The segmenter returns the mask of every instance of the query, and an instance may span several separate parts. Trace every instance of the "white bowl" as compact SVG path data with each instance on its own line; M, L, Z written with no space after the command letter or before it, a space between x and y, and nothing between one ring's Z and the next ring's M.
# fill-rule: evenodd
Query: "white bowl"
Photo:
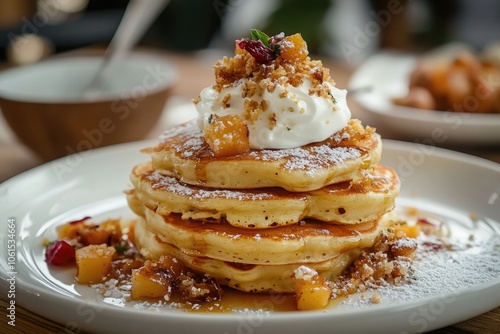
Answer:
M89 93L85 90L102 64L102 56L56 57L36 64L13 68L0 73L0 106L7 122L21 141L29 147L44 160L50 160L69 154L103 146L143 139L157 123L176 78L176 72L173 66L163 57L147 53L134 52L124 59L115 69L100 90Z

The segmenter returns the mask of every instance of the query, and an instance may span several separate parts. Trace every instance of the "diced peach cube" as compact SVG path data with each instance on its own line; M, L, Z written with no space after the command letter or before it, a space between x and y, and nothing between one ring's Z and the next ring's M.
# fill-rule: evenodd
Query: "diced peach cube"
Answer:
M76 250L77 278L78 283L83 284L89 284L101 282L111 271L111 263L116 250L112 247L108 247L105 243L100 245L90 245Z
M101 228L102 228L110 233L112 240L113 241L117 241L121 238L122 234L122 229L120 223L120 219L109 219L100 224Z
M416 238L419 236L421 229L422 228L418 225L409 225L405 224L407 225L401 225L399 228L407 237L412 238Z
M80 229L85 226L85 222L89 219L91 218L87 217L86 217L80 220L74 221L73 221L57 227L56 229L58 237L58 239L65 239L67 240L76 238Z
M300 34L293 34L295 35L286 36L280 43L280 57L286 60L291 60L295 59L302 60L306 58L308 54L307 44Z
M131 299L148 299L169 298L171 294L171 283L166 275L160 271L155 271L147 262L144 267L132 270L132 278Z
M97 225L93 225L95 226L82 228L78 231L81 237L84 245L94 245L107 244L110 237L110 232Z
M293 278L295 281L295 297L298 310L317 310L326 308L330 299L332 291L328 285L326 279L315 271L305 266L300 266L294 273Z
M205 139L213 152L215 157L224 157L248 152L250 148L248 128L244 119L236 114L222 116L212 115L209 123L204 128L204 133Z
M417 247L417 243L415 239L413 238L404 237L399 239L398 239L391 243L390 247L391 251L394 256L402 256L412 258L414 257Z

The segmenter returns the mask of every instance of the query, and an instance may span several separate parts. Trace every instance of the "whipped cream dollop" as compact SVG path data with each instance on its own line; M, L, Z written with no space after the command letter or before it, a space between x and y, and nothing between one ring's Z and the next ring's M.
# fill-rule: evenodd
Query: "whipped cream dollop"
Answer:
M282 149L298 147L312 143L323 141L346 126L351 117L351 113L346 101L347 91L339 89L329 82L324 82L323 85L327 85L331 96L320 96L312 92L313 85L310 79L304 80L299 86L295 87L290 84L276 84L275 90L264 89L260 94L256 94L251 97L244 97L247 87L245 78L241 80L223 88L219 91L214 87L207 87L201 91L199 100L196 104L198 115L198 124L201 129L210 121L211 115L224 116L230 114L237 114L245 119L248 127L250 147L254 149ZM259 106L252 110L252 106Z

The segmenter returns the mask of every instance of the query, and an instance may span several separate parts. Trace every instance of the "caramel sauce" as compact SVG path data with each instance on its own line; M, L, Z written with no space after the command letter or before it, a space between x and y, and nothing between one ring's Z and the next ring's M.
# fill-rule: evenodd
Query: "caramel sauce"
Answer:
M319 220L307 219L295 224L262 229L251 229L236 227L226 223L206 223L191 219L185 220L181 219L181 214L173 213L167 216L163 216L164 222L193 234L218 234L223 235L227 238L236 238L241 239L243 238L254 239L257 233L260 239L280 240L286 237L288 240L293 239L298 239L310 236L324 236L347 237L358 236L362 233L371 233L375 231L377 227L377 221L364 223L347 225L327 224Z
M292 294L275 293L267 294L255 294L242 292L225 286L223 299L217 302L220 306L219 308L211 307L208 305L202 305L200 309L196 310L202 312L236 312L247 309L255 311L286 312L301 312L297 310L295 296ZM327 309L332 308L341 303L346 297L341 297L330 300Z
M260 312L298 312L294 294L274 293L248 293L227 287L223 288L224 294L220 300L196 303L197 302L185 302L178 296L175 295L166 303L184 311L200 313L221 313ZM346 297L340 297L330 300L327 309L332 308L341 303ZM153 304L162 301L153 299L148 301Z
M297 311L297 309L294 295L290 294L276 293L272 294L261 294L247 293L233 289L228 287L224 287L224 294L221 300L212 302L199 304L199 307L193 308L192 303L180 303L183 309L187 311L225 313L236 312L243 310L284 312L287 311Z

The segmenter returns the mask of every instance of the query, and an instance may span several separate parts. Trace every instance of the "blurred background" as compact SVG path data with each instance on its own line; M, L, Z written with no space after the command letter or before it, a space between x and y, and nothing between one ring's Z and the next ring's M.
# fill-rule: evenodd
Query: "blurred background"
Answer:
M361 60L383 47L408 51L424 51L450 41L462 41L478 49L484 48L500 34L500 2L493 0L310 0L172 0L141 41L142 45L183 52L199 50L209 47L233 48L234 39L248 35L249 28L259 28L270 35L283 31L287 33L302 32L312 53L349 62ZM127 5L127 0L104 1L94 0L0 0L0 61L18 64L34 62L52 54L96 44L107 44L113 36Z
M500 1L493 0L171 0L140 41L138 46L165 53L165 58L173 63L179 75L169 94L169 100L161 119L146 138L155 138L169 126L192 117L195 111L191 101L204 87L213 84L212 64L223 55L232 55L235 39L249 36L250 28L260 29L270 36L282 32L287 35L300 32L306 41L312 58L323 60L326 66L333 65L332 76L340 88L345 88L353 73L363 61L383 50L396 50L413 54L422 54L439 46L452 42L461 42L480 54L492 48L500 61ZM13 67L36 63L53 56L79 50L94 49L104 50L113 37L128 4L129 0L0 0L0 71ZM20 173L43 163L34 150L29 150L7 125L4 107L0 116L0 183ZM98 134L101 138L87 137L82 142L86 148L94 148L92 144L113 133L95 131L101 127L82 127L82 121L89 116L83 112L72 123L67 133ZM485 148L452 147L500 163L500 140ZM34 142L40 142L33 131L27 131L25 124L38 122L28 116L23 119L20 108L11 112L19 118L18 135L22 132ZM371 125L374 117L355 104L349 104L354 116ZM491 325L490 330L498 330L499 308L488 318L482 318L478 323ZM78 166L82 158L76 154L70 159L65 160L61 173L71 173L73 165ZM458 121L455 133L465 133L468 116L449 117ZM66 128L56 123L49 131L39 131L40 138L50 137ZM66 142L60 144L67 153L80 152L81 145L64 147ZM489 128L500 135L500 124L498 116ZM377 85L379 77L398 71L391 62L390 69L375 77ZM39 317L30 318L25 312L23 321L35 324L39 322ZM400 139L383 129L376 127L385 138ZM125 123L116 113L113 126L119 127ZM472 134L488 135L480 127ZM407 130L396 118L395 124L403 131ZM431 141L430 145L445 144L446 141ZM134 122L134 118L128 117L126 122ZM411 119L410 126L418 129ZM134 105L141 99L131 100Z

